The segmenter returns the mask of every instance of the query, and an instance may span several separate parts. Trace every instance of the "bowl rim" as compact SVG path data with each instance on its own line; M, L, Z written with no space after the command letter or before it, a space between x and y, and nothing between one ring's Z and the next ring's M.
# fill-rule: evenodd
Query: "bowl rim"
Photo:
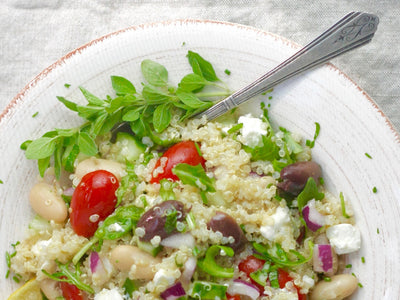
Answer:
M94 39L80 46L69 52L47 67L38 74L27 84L17 94L6 106L0 114L0 126L6 118L16 107L19 102L23 100L24 96L42 80L57 68L68 62L70 58L80 53L90 47L104 41L129 31L144 30L153 27L177 25L178 24L210 24L218 26L222 25L235 27L239 29L250 30L258 34L264 35L268 35L280 40L292 48L297 50L301 48L301 45L291 40L268 31L251 26L231 22L208 19L178 19L154 22L150 22L131 26L115 31L109 33ZM386 124L394 135L394 140L400 145L400 134L394 127L392 123L372 98L351 78L332 63L328 61L327 65L336 71L354 86L354 87L361 92L365 99L367 99L377 112L383 117Z

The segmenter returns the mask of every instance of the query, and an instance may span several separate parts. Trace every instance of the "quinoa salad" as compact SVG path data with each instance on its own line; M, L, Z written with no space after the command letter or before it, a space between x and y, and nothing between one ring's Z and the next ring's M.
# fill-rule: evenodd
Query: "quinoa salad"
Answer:
M6 278L25 284L8 299L111 299L208 299L341 300L353 294L361 284L345 263L345 255L361 248L360 232L355 225L351 206L343 194L333 195L324 188L324 171L319 163L312 160L312 151L320 129L318 122L314 137L303 137L269 121L268 108L272 93L266 93L259 115L239 115L233 110L214 121L192 117L211 106L215 97L231 93L217 76L211 64L196 52L189 51L187 57L193 72L183 77L177 87L169 86L167 69L155 61L142 61L141 70L145 81L141 94L125 77L111 76L113 95L102 99L81 87L82 94L89 103L84 106L58 96L59 101L86 121L80 128L52 130L36 140L25 141L21 146L27 158L37 160L39 172L37 183L32 187L29 197L30 204L36 215L31 222L25 239L12 245L12 251L6 253L8 268Z

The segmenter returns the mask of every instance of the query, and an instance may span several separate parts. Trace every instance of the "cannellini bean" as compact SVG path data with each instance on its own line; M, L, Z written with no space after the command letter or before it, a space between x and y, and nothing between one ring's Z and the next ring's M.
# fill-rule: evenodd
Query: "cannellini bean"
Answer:
M358 281L356 277L352 275L348 274L342 274L336 275L331 277L331 281L320 281L315 287L312 291L311 295L310 300L341 300L349 296L356 290L358 285Z
M29 198L31 206L36 213L42 217L47 220L52 220L58 223L64 222L67 217L67 207L60 195L58 195L54 187L46 182L40 182L33 186L30 192Z
M41 281L40 282L40 288L41 290L47 298L47 299L51 300L55 300L63 295L59 287L59 283L57 281L49 279L45 279Z
M123 165L115 161L103 159L100 159L93 157L82 161L77 165L75 172L75 180L79 183L83 176L91 172L98 170L105 170L113 174L120 180L125 174Z
M128 245L120 245L111 250L111 261L116 268L121 271L129 271L134 264L136 266L135 279L142 279L149 280L153 279L155 273L154 268L155 265L161 262L161 258L154 257L147 253L134 246Z

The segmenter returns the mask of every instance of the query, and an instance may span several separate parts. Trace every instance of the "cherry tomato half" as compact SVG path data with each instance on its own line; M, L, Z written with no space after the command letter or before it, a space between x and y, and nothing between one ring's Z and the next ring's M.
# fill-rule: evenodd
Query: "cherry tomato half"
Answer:
M70 220L73 230L79 235L86 237L91 237L97 229L99 222L103 220L114 211L117 200L115 193L119 186L118 179L110 172L103 170L99 170L86 174L76 188L71 199L71 207Z
M79 290L75 285L70 284L66 282L60 282L60 289L61 287L63 297L67 300L83 300L87 299L87 298L83 291Z
M240 295L231 295L227 293L226 294L226 299L229 300L241 300L241 299Z
M183 141L174 145L167 150L157 162L153 171L153 176L150 182L153 183L158 183L162 179L170 179L174 181L179 180L177 176L172 173L172 169L179 163L185 163L194 166L201 164L205 167L205 160L199 153L198 149L194 141ZM163 172L157 172L161 165L161 161L165 160L167 157L167 162L163 168Z
M280 288L284 288L287 282L292 281L294 281L286 271L282 269L278 269L278 280ZM301 294L300 292L300 288L295 285L294 285L297 291L298 297L299 300L305 300L307 299L307 295L305 294Z

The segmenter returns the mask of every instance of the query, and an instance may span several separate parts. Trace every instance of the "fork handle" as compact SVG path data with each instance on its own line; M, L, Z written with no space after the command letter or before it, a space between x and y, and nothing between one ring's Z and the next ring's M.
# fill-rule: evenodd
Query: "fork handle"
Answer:
M247 86L234 93L205 111L195 116L199 118L206 114L208 120L212 120L239 105L247 101L251 98L270 89L285 80L291 77L353 49L357 48L369 42L376 31L379 20L376 15L359 12L351 12L344 17L314 40L283 62Z

